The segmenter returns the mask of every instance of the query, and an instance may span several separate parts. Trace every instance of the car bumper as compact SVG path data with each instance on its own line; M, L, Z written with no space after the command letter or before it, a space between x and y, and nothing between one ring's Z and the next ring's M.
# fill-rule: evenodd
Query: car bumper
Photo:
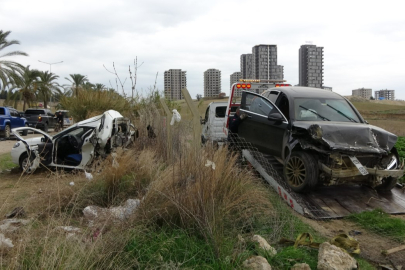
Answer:
M322 170L333 178L344 178L351 177L362 176L362 173L355 167L351 167L353 168L343 170L339 169L332 169L325 165L326 164L321 164L321 168ZM370 176L371 175L383 177L390 177L399 178L403 176L404 174L404 169L390 170L384 170L373 168L369 168L365 167L365 168Z

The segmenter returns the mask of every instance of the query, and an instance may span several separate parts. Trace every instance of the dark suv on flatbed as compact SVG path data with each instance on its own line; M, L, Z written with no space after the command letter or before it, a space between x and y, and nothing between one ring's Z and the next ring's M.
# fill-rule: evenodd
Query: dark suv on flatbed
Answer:
M333 185L347 183L364 183L378 189L385 190L390 190L396 185L397 181L404 173L403 165L394 146L397 140L397 136L378 127L370 125L365 121L357 110L348 100L336 93L327 90L304 87L281 87L266 90L261 95L247 91L243 91L240 111L248 116L240 124L238 134L260 151L274 156L278 161L284 165L284 177L290 187L297 192L309 191L321 182L326 185Z

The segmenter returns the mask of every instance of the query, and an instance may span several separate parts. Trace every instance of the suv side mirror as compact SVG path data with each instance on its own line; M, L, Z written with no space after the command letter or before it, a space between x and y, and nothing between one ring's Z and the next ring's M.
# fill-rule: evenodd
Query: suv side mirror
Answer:
M281 122L285 119L283 117L279 112L275 112L273 113L269 113L268 118L268 120L272 121Z

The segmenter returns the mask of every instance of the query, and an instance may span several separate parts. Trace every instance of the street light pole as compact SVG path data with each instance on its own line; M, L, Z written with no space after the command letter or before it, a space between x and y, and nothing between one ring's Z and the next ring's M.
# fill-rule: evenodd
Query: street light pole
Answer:
M42 63L49 64L50 66L50 74L51 72L51 66L54 64L58 64L64 62L62 61L53 63L49 63L39 60L38 61Z

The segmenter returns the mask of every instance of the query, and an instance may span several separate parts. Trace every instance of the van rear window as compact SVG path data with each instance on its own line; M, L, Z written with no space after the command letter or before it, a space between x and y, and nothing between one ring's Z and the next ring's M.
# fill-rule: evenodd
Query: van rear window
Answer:
M226 114L226 108L228 107L224 106L218 106L220 107L216 107L215 114L216 117L220 118L224 118Z

